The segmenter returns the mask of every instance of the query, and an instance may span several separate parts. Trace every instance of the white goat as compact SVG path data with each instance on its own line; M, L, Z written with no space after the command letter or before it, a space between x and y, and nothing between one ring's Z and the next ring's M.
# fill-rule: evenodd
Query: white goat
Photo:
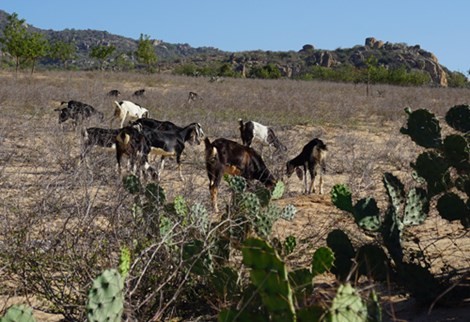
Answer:
M120 127L122 128L127 117L136 119L146 117L144 118L149 118L149 112L147 109L140 106L130 101L123 101L119 102L115 101L114 102L116 106L114 113L114 118L119 118L121 122Z

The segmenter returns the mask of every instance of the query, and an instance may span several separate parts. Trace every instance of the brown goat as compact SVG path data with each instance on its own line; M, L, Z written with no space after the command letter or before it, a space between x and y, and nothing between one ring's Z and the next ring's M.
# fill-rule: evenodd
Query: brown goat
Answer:
M266 166L260 155L254 149L242 145L236 142L222 138L217 139L212 142L206 137L205 140L205 151L206 167L209 180L209 187L213 209L217 214L218 210L217 196L218 194L218 188L224 174L238 175L250 180L257 180L264 184L267 188L272 188L276 184L276 180Z

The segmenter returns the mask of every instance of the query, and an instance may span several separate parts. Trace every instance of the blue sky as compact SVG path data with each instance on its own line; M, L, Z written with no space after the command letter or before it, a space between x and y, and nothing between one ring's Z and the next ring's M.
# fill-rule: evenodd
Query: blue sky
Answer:
M171 43L187 43L194 47L209 46L233 52L247 50L298 51L306 44L311 44L318 49L333 50L339 48L347 48L364 44L365 38L370 37L394 43L419 44L421 48L435 54L441 64L453 71L460 71L466 75L470 67L470 41L468 24L470 11L470 0L449 0L445 1L429 0L396 0L392 1L370 0L291 0L287 1L273 0L138 0L130 1L84 0L0 0L0 9L10 13L16 12L20 18L38 28L55 30L72 29L96 29L136 39L142 34Z

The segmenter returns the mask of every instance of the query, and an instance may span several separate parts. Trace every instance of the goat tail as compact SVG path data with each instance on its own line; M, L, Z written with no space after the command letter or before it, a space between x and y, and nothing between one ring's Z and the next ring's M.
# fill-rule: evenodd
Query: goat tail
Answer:
M130 136L129 134L122 131L117 135L116 139L117 143L118 143L123 146L124 146L128 145L130 140Z

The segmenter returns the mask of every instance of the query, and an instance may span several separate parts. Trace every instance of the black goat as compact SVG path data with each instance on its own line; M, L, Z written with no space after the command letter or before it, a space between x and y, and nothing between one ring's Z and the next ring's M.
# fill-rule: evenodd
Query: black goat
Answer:
M205 156L207 173L209 178L209 187L212 205L215 212L218 212L218 201L217 203L218 188L224 174L238 175L250 180L257 180L264 184L266 187L271 188L276 184L276 180L267 167L259 154L253 149L230 140L222 138L217 139L212 142L207 138L205 140Z
M286 163L286 173L289 178L295 170L300 180L304 179L304 193L309 195L312 191L315 193L314 181L317 174L319 174L319 184L320 194L323 194L323 180L322 173L326 171L326 166L327 146L322 140L315 138L306 144L299 155ZM307 189L307 169L309 172L311 181L309 186Z
M120 129L108 129L92 127L93 128L87 128L82 131L83 141L82 150L80 156L81 161L91 149L95 145L108 148L114 148L116 143L116 138L120 131Z
M133 94L133 96L139 97L140 96L144 96L145 90L146 89L138 89L140 90L136 90Z
M142 131L152 149L150 154L161 155L161 165L157 175L159 179L164 166L165 157L172 156L176 156L176 159L178 166L180 178L184 181L181 169L181 155L185 147L185 142L189 142L192 144L200 144L199 140L201 133L203 133L199 123L192 123L187 126L176 130L162 131L157 130L144 126L142 127ZM136 126L139 124L135 124L132 126Z
M119 90L113 89L115 90L110 90L107 94L107 96L114 97L118 97L122 94L121 93Z
M244 123L242 119L239 119L239 126L242 143L246 146L251 146L253 139L257 139L263 143L274 146L277 151L281 151L285 152L287 149L279 140L275 134L272 128L266 126L254 121L248 121Z
M169 121L161 121L149 118L140 118L130 124L132 126L139 124L146 128L159 131L176 131L174 132L180 131L184 129L184 127L177 126L177 125ZM195 142L189 142L191 143L195 143L199 145L200 144L200 140L204 137L204 133L202 128L199 123L192 123L188 125L194 125L196 129L196 133Z
M61 107L56 109L54 111L60 111L59 118L59 124L64 122L68 120L68 119L72 119L74 126L83 121L83 120L95 115L99 117L102 122L104 114L96 109L90 105L77 101L72 100L67 102L61 102ZM68 105L66 107L62 107L62 106L66 104Z

